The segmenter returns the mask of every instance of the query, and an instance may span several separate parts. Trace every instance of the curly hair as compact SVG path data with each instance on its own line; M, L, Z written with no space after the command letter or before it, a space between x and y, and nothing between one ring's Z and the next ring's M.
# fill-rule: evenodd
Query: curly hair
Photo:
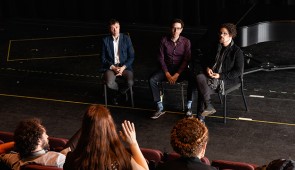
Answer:
M221 29L222 28L226 28L228 30L229 34L230 36L231 34L232 38L235 38L237 35L236 25L235 25L231 23L225 23L221 25L220 28Z
M193 157L197 155L202 152L202 150L208 141L208 131L207 127L196 118L185 118L180 120L179 120L173 128L171 132L171 137L170 141L171 145L175 152L176 152L183 156L189 157Z
M35 150L38 145L39 140L41 139L43 134L45 131L45 129L43 125L42 127L41 120L37 118L30 118L32 119L27 119L20 122L14 132L14 136L15 146L16 151L20 153L21 158L23 158L31 154L31 152Z

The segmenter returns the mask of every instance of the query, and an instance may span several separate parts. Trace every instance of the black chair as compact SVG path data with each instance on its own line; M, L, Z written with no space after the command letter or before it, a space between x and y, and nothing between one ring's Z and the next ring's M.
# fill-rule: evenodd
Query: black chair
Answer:
M104 87L104 91L105 105L107 108L108 104L108 91L107 93L108 89L107 86L105 82L106 81L103 81ZM131 104L132 108L134 108L134 104L133 91L133 87L132 86L127 90L130 92Z
M226 124L227 108L227 95L232 92L238 89L240 89L241 95L242 95L244 104L246 111L248 111L248 108L244 93L244 89L243 72L242 74L239 78L239 83L233 85L228 88L225 89L226 83L226 81L222 81L222 91L220 92L218 92L218 94L221 104L223 104L224 120L224 124Z
M182 88L180 89L181 91L182 107L183 112L185 110L185 106L184 91L184 86L188 84L187 83L186 81L182 81L180 82L176 82L175 86L176 85L178 85ZM165 89L164 87L171 84L168 83L170 82L164 81L162 82L158 82L158 86L160 87L160 91L161 101L163 102L164 93Z
M101 78L103 82L104 86L104 91L105 103L106 108L108 104L107 86L106 83L104 80L103 75L103 71L99 71L102 73ZM132 108L134 108L134 104L133 93L133 88L131 87L127 90L130 91L131 104ZM120 79L122 78L120 77L119 76L116 80L117 82L117 80L122 81ZM126 35L130 36L129 32L125 32Z

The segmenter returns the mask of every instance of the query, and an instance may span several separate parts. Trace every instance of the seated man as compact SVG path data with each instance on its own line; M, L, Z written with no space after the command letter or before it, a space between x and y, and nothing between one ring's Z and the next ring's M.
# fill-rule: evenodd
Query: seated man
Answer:
M132 66L134 59L134 51L132 43L130 37L127 35L120 33L120 26L119 21L114 19L109 20L109 30L111 34L103 38L101 54L102 71L104 72L104 77L107 87L111 89L116 92L116 94L113 99L113 104L118 105L118 99L121 95L125 95L127 90L133 85L133 71ZM124 77L126 82L120 89L116 80L117 77Z
M66 156L67 152L72 149L68 147L60 152L48 151L49 147L48 135L47 135L45 127L42 125L40 120L36 118L28 119L20 122L14 132L14 145L15 151L11 151L10 153L5 153L0 155L0 165L1 169L4 166L9 169L18 170L24 165L33 163L42 165L47 166L54 166L62 168L65 161Z
M174 126L171 132L170 142L175 152L182 156L174 160L169 161L159 165L156 169L163 170L214 170L215 168L206 164L202 163L200 159L204 157L207 144L208 140L208 131L207 127L196 118L185 118L178 121Z
M157 111L150 117L155 120L165 113L164 108L162 102L160 98L160 90L157 83L164 81L168 81L172 85L179 81L188 80L187 101L186 116L192 116L191 108L193 93L192 78L192 74L188 68L188 64L191 58L191 45L190 40L180 35L183 29L184 25L183 21L179 19L174 19L171 23L170 27L171 31L170 35L165 36L161 39L159 51L158 58L161 68L152 75L149 81L154 101L157 106Z
M204 55L201 60L200 68L196 67L201 71L195 72L196 82L197 80L198 100L197 117L202 121L204 121L205 117L209 115L214 114L216 111L211 102L211 94L222 89L219 88L222 87L221 80L226 81L225 88L226 89L239 81L239 77L242 73L244 68L244 58L243 51L235 44L233 39L236 37L237 33L236 26L231 23L225 23L219 26L219 31L218 42L216 46L214 43L214 47L208 48L204 50Z

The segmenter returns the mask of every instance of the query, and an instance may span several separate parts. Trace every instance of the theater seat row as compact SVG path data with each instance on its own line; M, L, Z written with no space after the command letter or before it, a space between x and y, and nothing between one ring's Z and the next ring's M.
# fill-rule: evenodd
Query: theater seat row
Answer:
M176 159L181 156L180 155L174 152L170 153L163 153L162 151L155 149L145 148L141 148L141 150L144 156L148 162L149 164L150 169L153 170L157 167L158 164L168 161ZM237 170L235 169L242 170L255 170L255 169L258 165L246 163L244 162L239 162L224 160L213 160L211 164L210 161L207 157L205 157L200 160L204 163L213 166L221 170L230 170L228 169ZM66 144L68 140L68 139L63 138L49 137L50 150L57 151L57 152L61 151ZM30 164L30 165L23 166L21 170L62 170L61 168L46 166L45 166ZM8 132L0 131L0 144L11 142L13 141L13 134L12 132Z

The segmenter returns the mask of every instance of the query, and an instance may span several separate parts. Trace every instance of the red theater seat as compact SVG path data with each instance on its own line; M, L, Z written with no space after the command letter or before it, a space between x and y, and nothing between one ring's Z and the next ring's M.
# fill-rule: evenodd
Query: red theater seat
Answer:
M213 160L211 165L219 169L220 170L255 170L255 169L258 165L246 163L244 162L239 162L224 160Z
M21 170L64 170L61 168L59 168L51 166L45 166L34 164L28 164L30 165L26 165L21 168Z
M13 141L13 133L11 132L0 131L0 140L4 142L4 143Z

